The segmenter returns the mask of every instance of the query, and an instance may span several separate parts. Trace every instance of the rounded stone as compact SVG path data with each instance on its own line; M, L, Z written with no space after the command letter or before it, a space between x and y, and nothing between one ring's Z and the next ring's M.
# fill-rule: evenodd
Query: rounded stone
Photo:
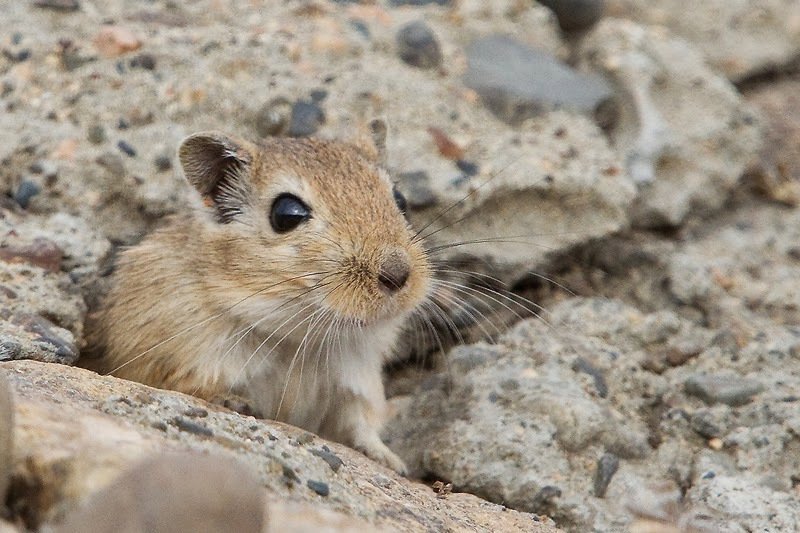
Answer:
M14 194L14 199L23 209L27 208L32 198L41 192L40 186L34 182L26 179L22 181Z
M439 43L431 28L424 21L414 21L403 26L397 33L396 41L399 57L408 64L421 69L434 69L440 67L442 62L442 55Z
M605 10L605 0L539 0L539 2L552 10L555 14L558 20L560 27L565 31L578 31L587 29L597 23L603 15Z
M299 101L292 106L290 119L287 134L292 137L306 137L316 133L320 125L324 124L325 120L325 115L322 109L314 103Z

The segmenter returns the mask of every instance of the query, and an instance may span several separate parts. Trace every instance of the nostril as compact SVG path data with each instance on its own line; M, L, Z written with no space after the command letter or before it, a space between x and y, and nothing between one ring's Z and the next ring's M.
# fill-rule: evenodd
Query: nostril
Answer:
M410 274L410 267L407 260L395 254L391 254L382 264L378 276L378 280L384 289L393 292L400 290L406 283Z

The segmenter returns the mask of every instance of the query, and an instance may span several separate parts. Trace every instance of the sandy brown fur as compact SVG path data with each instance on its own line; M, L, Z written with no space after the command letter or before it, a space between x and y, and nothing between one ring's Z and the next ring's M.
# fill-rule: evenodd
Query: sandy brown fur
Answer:
M394 201L391 182L369 157L370 153L352 145L308 139L269 139L259 146L211 132L188 138L180 152L187 179L209 200L174 218L170 223L121 255L112 288L94 332L105 370L126 378L211 399L233 394L243 397L262 415L286 421L350 445L399 471L404 465L378 438L385 401L381 379L382 363L406 316L427 297L430 283L430 268L424 252ZM284 234L273 232L268 220L271 205L277 195L287 192L297 195L312 208L313 217L297 229ZM403 289L388 294L376 279L380 266L397 259L408 262L410 273ZM221 223L219 212L236 214L230 223Z

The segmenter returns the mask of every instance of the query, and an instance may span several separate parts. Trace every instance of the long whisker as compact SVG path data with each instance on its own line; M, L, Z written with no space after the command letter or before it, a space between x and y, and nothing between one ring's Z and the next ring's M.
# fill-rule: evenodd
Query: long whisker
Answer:
M490 287L484 286L476 287L442 279L437 279L436 283L446 284L455 290L457 286L461 290L470 291L482 296L491 297L485 293L490 293L511 302L520 308L525 312L530 313L544 321L542 317L537 314L538 312L547 313L548 311L538 304L521 296L515 294L509 291L501 292ZM510 308L506 308L511 312L520 320L524 318ZM492 298L498 304L503 305L499 300Z
M270 289L289 282L316 275L326 274L323 272L314 272L293 277L265 287L241 299L235 303L219 312L193 325L181 330L169 337L157 343L129 360L106 373L106 375L111 375L156 349L173 340L194 330L199 327L208 323L224 315L242 303Z
M485 238L468 240L445 244L429 248L426 252L429 254L434 254L446 250L463 246L476 244L491 243L523 244L552 251L558 249L552 246L543 245L539 243L517 239L513 237L510 238L500 237L498 238Z
M511 161L499 170L491 175L490 177L463 197L455 202L451 204L431 220L422 226L414 235L411 242L416 242L423 239L425 237L420 237L423 231L439 220L454 208L463 203L481 189L487 185L499 176L519 160L523 156L519 156Z
M280 330L304 311L318 304L316 301L312 301L301 308L301 309L285 320L270 333L256 348L244 363L234 379L229 390L229 395L235 383L237 383L247 366L253 358L270 339L277 334ZM302 320L288 331L275 345L271 347L268 353L263 356L262 361L266 359L285 339L299 327L313 316L313 313Z
M314 329L309 325L291 360L287 375L286 381L274 416L277 418L282 407L294 367L300 350L308 339L309 333ZM315 305L320 306L320 309L311 314L309 318L311 318L310 324L313 324L313 317L322 310L325 309L321 307L327 297L340 287L347 283L343 282L338 285L329 291L318 301L314 302ZM301 369L301 380L302 378L302 367Z

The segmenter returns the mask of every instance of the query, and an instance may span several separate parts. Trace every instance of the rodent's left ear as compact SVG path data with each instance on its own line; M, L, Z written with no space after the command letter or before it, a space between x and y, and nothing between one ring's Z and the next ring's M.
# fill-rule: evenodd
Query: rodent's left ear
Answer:
M236 215L241 213L247 201L249 191L247 175L252 161L252 150L246 142L215 132L202 132L190 136L183 141L179 149L179 158L187 181L215 208L218 220L223 223L230 222Z
M352 143L365 157L381 165L386 165L386 141L388 133L388 126L385 120L381 118L376 118L369 121L366 128L361 127Z

